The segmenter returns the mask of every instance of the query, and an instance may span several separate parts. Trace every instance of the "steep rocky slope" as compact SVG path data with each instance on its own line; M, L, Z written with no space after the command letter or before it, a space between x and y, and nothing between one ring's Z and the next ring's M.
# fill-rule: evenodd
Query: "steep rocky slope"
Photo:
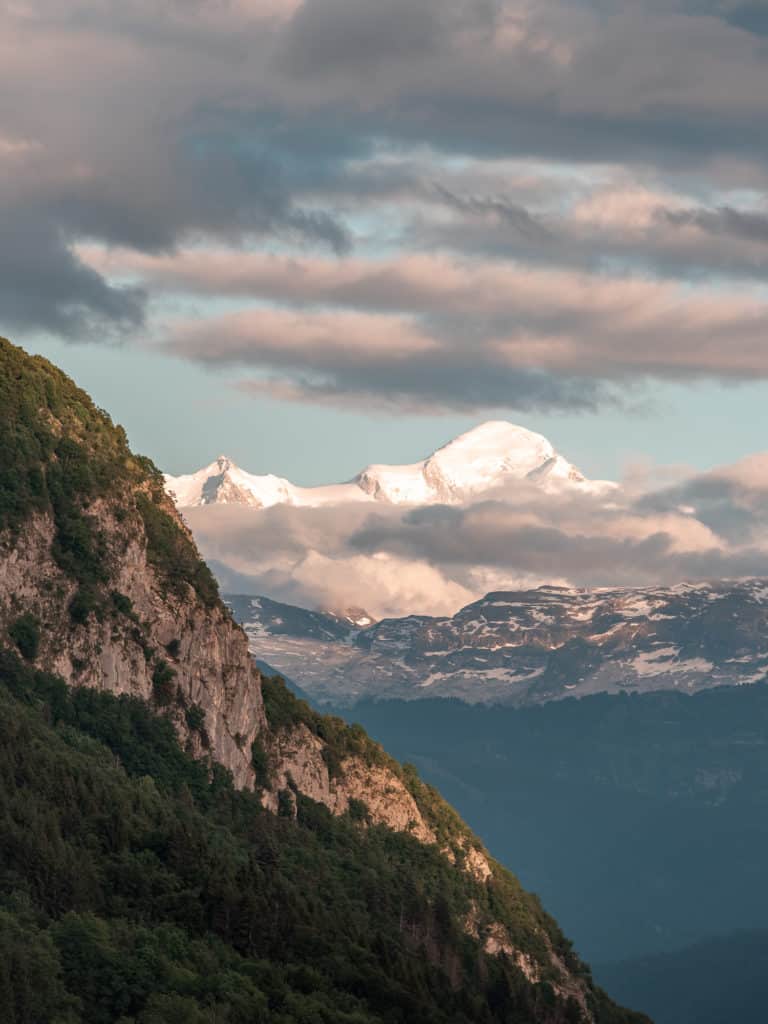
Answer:
M243 636L219 602L216 585L164 491L161 476L149 461L132 456L123 433L70 381L42 359L28 359L6 342L0 342L0 529L0 630L28 637L26 652L32 661L57 673L70 683L139 696L169 710L194 747L228 766L239 785L251 780L250 744L265 724L258 672L254 670Z
M529 591L491 593L450 617L413 616L383 620L361 628L334 615L308 611L261 598L227 597L237 619L243 623L260 658L290 678L296 678L313 699L343 705L367 696L411 699L452 696L473 703L529 704L601 692L641 692L670 689L692 692L721 685L742 685L764 680L768 675L768 582L762 578L664 587L586 591L548 586Z
M171 723L189 753L207 762L215 778L215 764L225 766L238 788L256 791L263 806L295 820L307 799L359 823L360 833L379 825L403 833L459 872L467 888L460 930L480 954L502 959L532 987L546 986L550 1006L536 1018L554 1024L568 1020L629 1020L593 989L589 976L552 920L486 852L453 811L412 773L392 760L360 730L315 714L275 680L262 680L249 655L247 638L218 597L216 585L164 489L162 476L149 461L131 454L123 431L61 372L0 340L0 636L32 669L54 674L68 684L144 700ZM47 701L51 685L32 675L32 692L41 685ZM449 973L458 987L465 973L457 962Z

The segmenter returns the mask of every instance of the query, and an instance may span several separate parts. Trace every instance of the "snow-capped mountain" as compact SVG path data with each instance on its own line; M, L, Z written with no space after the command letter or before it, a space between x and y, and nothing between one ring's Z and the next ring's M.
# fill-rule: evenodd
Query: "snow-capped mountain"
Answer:
M263 598L231 597L226 599L249 634L253 655L297 682L314 700L341 705L366 697L395 698L455 697L473 703L529 704L593 693L677 689L689 692L721 685L741 685L768 679L768 579L755 579L653 588L586 591L548 586L529 591L492 593L449 617L412 616L357 626L347 617L307 611Z
M541 435L504 421L490 421L459 436L422 461L407 465L371 464L348 483L306 488L296 486L286 479L272 475L252 475L224 456L193 474L166 478L167 488L181 508L216 504L238 504L258 509L280 504L308 507L366 501L375 501L401 505L458 504L520 481L527 481L546 491L574 490L595 493L608 492L614 485L603 481L589 481Z
M180 507L192 507L214 504L235 504L259 508L280 503L292 503L292 486L289 481L272 475L254 476L242 470L227 456L223 455L212 463L193 474L176 477L166 476L166 483Z

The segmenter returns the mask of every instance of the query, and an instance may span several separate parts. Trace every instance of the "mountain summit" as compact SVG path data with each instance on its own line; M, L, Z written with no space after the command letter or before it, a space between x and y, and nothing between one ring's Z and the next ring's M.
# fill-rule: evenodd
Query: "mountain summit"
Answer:
M423 460L405 465L371 464L350 481L342 484L303 488L275 475L252 475L224 456L195 473L176 477L166 475L166 485L180 507L195 507L214 504L238 504L258 509L280 504L309 507L373 500L398 505L458 504L524 481L548 492L577 491L597 494L610 490L614 485L604 481L590 481L558 452L544 436L506 421L488 421L454 439Z
M221 455L212 463L193 474L175 478L166 477L168 487L181 507L189 507L216 504L232 504L260 508L282 503L293 504L293 485L288 481L272 475L255 476L244 471L225 455Z

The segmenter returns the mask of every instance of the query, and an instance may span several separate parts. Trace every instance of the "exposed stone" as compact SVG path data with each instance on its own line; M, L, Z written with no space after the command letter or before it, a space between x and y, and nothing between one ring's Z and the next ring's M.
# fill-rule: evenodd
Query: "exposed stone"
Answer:
M191 588L183 599L169 593L147 560L146 541L139 515L125 517L124 506L120 506L121 522L115 519L116 505L101 501L90 510L108 542L115 573L108 587L130 599L135 619L123 614L90 615L85 624L72 623L67 607L78 586L59 569L50 554L55 525L47 514L32 517L15 543L0 549L0 626L5 627L23 610L33 612L41 622L41 642L37 665L61 676L68 683L151 700L153 695L152 673L158 657L165 658L175 673L175 681L185 705L197 704L204 711L211 756L231 771L238 787L254 782L249 750L255 737L266 727L259 673L252 661L244 634L221 607L204 608ZM174 715L180 732L187 733L182 713ZM178 654L171 658L164 648L176 641ZM145 647L156 651L153 660L146 659Z
M302 724L293 729L283 731L275 737L271 749L274 761L273 788L264 798L265 805L276 809L279 790L292 783L301 792L326 806L336 815L346 813L352 799L365 803L372 823L385 825L396 831L408 832L424 843L435 843L436 836L424 819L413 797L404 784L389 768L366 764L359 758L352 757L342 760L340 775L332 777L323 755L324 742Z

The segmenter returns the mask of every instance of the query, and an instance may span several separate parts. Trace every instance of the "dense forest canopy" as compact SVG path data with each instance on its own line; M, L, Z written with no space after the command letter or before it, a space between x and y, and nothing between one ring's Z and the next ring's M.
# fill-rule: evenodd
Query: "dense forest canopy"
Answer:
M351 815L335 820L326 809L299 795L297 821L264 811L255 794L235 791L223 769L212 773L180 749L171 725L138 700L67 687L53 676L34 671L6 651L0 658L0 1000L10 1024L44 1021L137 1024L270 1021L278 1024L402 1022L445 1024L579 1020L578 1008L558 1009L549 984L531 986L513 964L481 955L460 926L472 900L494 900L511 895L486 891L432 848L382 827L365 827ZM594 1005L600 1024L627 1024L644 1018L616 1008L597 990ZM531 901L519 891L512 901Z

